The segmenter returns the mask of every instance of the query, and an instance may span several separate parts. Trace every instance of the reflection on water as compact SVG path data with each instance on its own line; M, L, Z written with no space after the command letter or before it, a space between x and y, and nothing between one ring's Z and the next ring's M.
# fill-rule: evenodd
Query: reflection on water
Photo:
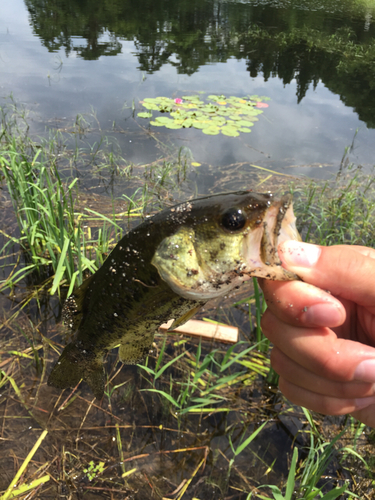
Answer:
M85 59L97 59L101 56L114 56L121 52L121 40L134 40L140 70L151 74L160 70L163 65L169 64L176 68L177 74L192 75L203 65L227 62L230 58L245 60L250 76L256 78L260 72L266 81L271 77L278 76L285 85L296 79L298 101L302 100L311 84L315 86L321 81L348 105L355 108L360 118L370 126L374 126L375 122L370 109L374 107L375 99L372 87L375 25L371 21L375 10L365 5L347 3L338 8L336 2L326 2L318 8L306 2L298 6L281 2L273 4L250 2L245 3L209 1L174 2L155 1L127 2L115 8L112 2L99 2L95 5L73 1L47 6L28 0L26 3L34 31L49 50L55 52L64 47L67 57L73 52ZM87 42L85 46L77 46L73 41L73 37L79 37Z
M97 2L93 8L92 3L68 1L48 3L26 2L28 20L22 2L18 1L6 7L8 13L1 22L3 72L0 77L3 96L13 91L16 98L28 102L40 116L33 126L41 133L50 120L87 112L93 107L103 130L108 130L114 123L133 135L137 129L131 109L145 97L182 95L187 92L202 91L241 96L250 94L267 95L272 98L270 108L261 125L248 137L236 140L225 138L206 138L204 142L191 130L167 133L175 144L190 147L197 161L219 166L251 158L254 163L264 162L279 170L289 165L328 164L335 170L346 146L351 143L356 128L360 129L356 143L357 162L371 165L374 132L365 128L374 126L374 28L372 8L361 2L214 2ZM124 137L121 143L125 156L138 164L154 154L149 142L137 143ZM21 12L21 25L12 21L12 13ZM299 173L316 176L317 170L300 169Z

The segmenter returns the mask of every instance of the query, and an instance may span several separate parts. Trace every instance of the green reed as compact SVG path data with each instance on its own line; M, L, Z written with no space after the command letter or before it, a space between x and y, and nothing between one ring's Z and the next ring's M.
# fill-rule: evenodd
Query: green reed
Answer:
M86 258L85 239L79 217L74 211L74 199L76 195L77 178L68 184L63 183L55 163L46 158L42 150L38 150L30 160L25 153L18 151L17 145L14 140L8 146L7 150L0 153L1 168L7 184L16 217L20 235L16 239L26 255L27 265L19 270L3 284L3 289L13 285L32 272L40 272L42 267L51 266L54 276L51 290L52 294L58 289L62 281L70 283L72 288L76 282L82 282L83 273L87 270L93 272L97 267L95 260Z
M198 344L196 354L184 351L166 363L162 363L166 345L166 337L157 358L155 368L148 367L148 362L137 365L151 377L147 380L153 388L143 390L157 393L170 403L179 416L187 413L216 412L227 412L231 409L221 405L226 403L227 399L222 391L224 388L232 391L245 384L249 384L259 375L265 376L269 370L269 360L256 350L259 344L248 346L247 342L241 341L231 346L223 353L216 349L212 350L203 357L201 343ZM164 374L165 370L177 364L183 376L178 376L171 370ZM159 378L161 388L157 388L156 382Z
M374 247L375 239L373 228L375 211L375 179L373 174L365 174L361 169L349 164L341 170L333 180L324 183L315 181L311 181L304 185L292 190L296 193L295 210L298 226L305 241L323 245L346 244L353 244Z

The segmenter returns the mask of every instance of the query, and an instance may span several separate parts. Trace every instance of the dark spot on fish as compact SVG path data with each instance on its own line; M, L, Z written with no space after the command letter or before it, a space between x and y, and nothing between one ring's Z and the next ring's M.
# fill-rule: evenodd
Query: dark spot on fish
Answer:
M223 250L224 250L224 249L226 246L226 244L222 242L221 244L220 242L220 249Z
M215 261L217 257L218 253L218 250L214 250L210 251L210 257L212 261Z

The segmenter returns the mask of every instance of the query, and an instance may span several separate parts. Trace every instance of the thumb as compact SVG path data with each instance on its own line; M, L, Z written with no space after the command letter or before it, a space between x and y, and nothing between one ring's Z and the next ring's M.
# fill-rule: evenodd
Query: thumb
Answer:
M304 281L322 289L327 290L335 296L344 298L366 307L375 307L375 250L366 247L343 245L327 247L289 240L279 245L278 252L284 267L295 273Z

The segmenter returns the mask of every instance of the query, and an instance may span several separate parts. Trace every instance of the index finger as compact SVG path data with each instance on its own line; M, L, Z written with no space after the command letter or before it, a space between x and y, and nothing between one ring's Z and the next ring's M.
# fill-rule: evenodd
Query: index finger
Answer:
M371 248L342 245L327 247L289 240L279 245L278 252L284 267L300 276L302 280L324 290L328 290L337 297L341 297L371 309L375 313L375 289L374 285L375 275L375 251Z
M263 279L258 280L263 291L268 308L280 319L286 323L297 326L313 327L320 326L336 327L341 325L345 322L346 316L346 311L344 305L337 299L327 292L310 284L299 281L282 282Z

